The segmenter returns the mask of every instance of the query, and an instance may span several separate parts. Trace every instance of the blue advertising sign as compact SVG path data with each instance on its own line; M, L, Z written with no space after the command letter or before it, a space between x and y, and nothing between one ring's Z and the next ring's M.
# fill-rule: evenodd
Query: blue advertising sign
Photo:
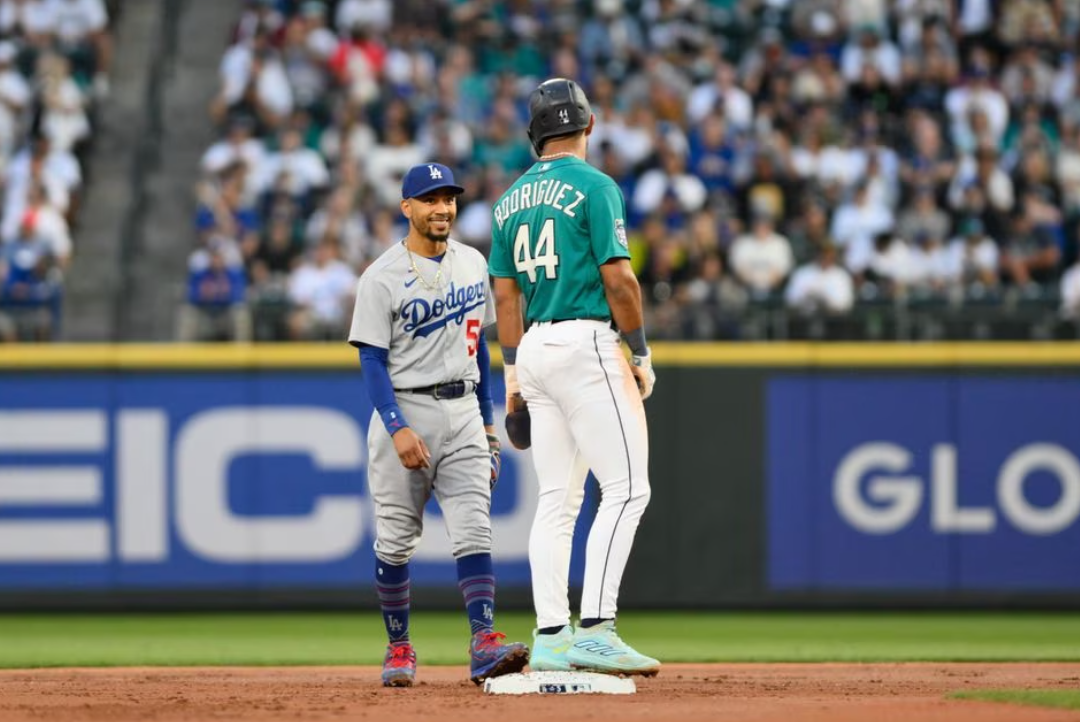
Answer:
M1029 378L923 377L834 378L798 375L774 379L767 387L768 581L775 590L1014 590L1067 591L1080 589L1080 387L1073 380Z
M55 374L0 376L0 590L63 588L191 588L354 587L368 584L373 568L373 507L366 485L366 435L372 409L357 372L322 371L302 373L231 373ZM500 586L528 584L528 537L535 506L535 482L529 458L505 445L501 478L493 499L494 558ZM448 537L434 501L427 511L423 541L413 560L412 577L418 585L452 583L456 578Z

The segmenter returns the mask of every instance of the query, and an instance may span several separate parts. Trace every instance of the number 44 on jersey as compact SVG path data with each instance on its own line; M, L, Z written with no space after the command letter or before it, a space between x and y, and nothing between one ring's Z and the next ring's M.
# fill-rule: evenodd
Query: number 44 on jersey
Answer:
M546 279L551 280L556 279L559 260L555 247L554 228L554 220L549 218L545 220L541 226L539 235L534 246L532 242L532 238L530 225L526 223L519 225L515 236L513 256L516 270L520 273L526 273L530 283L537 283L537 267L542 268Z

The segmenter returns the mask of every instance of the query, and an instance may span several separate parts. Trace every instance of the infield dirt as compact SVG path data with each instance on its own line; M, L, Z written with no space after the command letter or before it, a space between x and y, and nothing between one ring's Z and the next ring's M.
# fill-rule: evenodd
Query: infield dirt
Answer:
M765 664L665 665L659 678L638 681L638 694L626 697L592 695L500 697L485 695L467 679L464 667L421 667L417 686L410 689L383 689L377 667L40 669L0 672L0 722L56 720L86 722L236 720L255 722L274 720L412 720L450 722L498 719L518 722L700 720L755 722L887 722L891 720L918 720L928 722L1079 722L1080 712L946 699L948 693L960 690L1003 688L1075 688L1080 685L1080 663L1013 663L993 664L900 663L894 664Z

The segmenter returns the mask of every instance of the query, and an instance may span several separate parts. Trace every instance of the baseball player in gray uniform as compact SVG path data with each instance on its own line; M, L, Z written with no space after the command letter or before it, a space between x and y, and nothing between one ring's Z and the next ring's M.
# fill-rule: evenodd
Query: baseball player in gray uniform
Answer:
M499 470L499 441L495 433L489 379L489 355L483 331L495 321L486 261L478 251L448 237L457 212L457 197L462 191L449 168L436 162L414 166L403 178L401 209L409 224L408 236L382 254L359 278L349 342L359 348L365 385L375 407L368 431L368 480L376 511L376 587L389 640L381 678L385 686L411 686L415 680L416 656L409 639L409 562L421 538L424 506L434 493L445 518L471 629L471 679L479 685L486 678L520 671L528 662L528 648L520 643L505 643L505 635L493 631L495 578L492 571L490 505Z

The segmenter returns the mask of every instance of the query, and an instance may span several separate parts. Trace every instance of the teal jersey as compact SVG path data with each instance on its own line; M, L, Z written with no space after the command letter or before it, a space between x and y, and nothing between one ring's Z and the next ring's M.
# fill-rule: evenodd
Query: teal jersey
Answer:
M625 227L625 203L618 185L608 176L575 156L551 161L538 161L503 194L492 210L492 244L489 262L490 274L496 277L515 278L524 295L526 317L530 322L581 318L610 319L611 313L605 294L599 267L614 258L630 258Z

